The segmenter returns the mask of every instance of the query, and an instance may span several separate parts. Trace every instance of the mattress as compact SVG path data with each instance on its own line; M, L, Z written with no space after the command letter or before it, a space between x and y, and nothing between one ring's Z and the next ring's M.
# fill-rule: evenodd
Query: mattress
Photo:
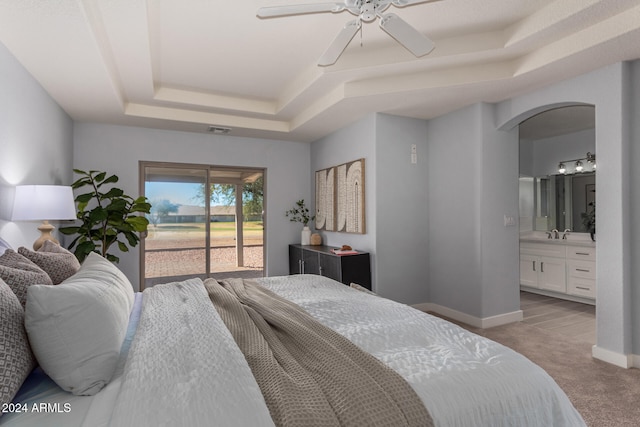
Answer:
M414 389L438 426L582 426L584 422L564 393L546 372L523 356L504 346L469 332L451 323L396 302L354 289L324 277L312 274L257 279L259 283L279 295L299 305L322 324L338 332L400 374ZM118 368L111 382L95 396L83 397L71 395L61 390L39 370L34 371L13 401L31 406L48 403L50 412L9 413L0 418L0 426L92 426L125 425L140 426L173 425L181 419L188 425L206 425L217 419L216 425L242 425L245 414L255 424L272 425L264 402L256 393L247 365L210 302L201 304L200 285L196 279L176 292L175 285L159 285L144 292L167 293L158 304L146 308L144 294L137 294L126 339L123 344ZM216 335L212 343L206 344L196 322L203 317L209 319L206 335ZM251 400L248 406L233 407L233 399L223 404L223 397L236 395ZM176 335L176 327L189 333L180 333L181 340L173 342L167 351L158 351L169 338ZM220 396L208 404L199 397L200 387L205 395ZM197 363L202 358L208 358L208 364ZM188 377L184 384L176 379ZM191 394L185 399L184 389Z

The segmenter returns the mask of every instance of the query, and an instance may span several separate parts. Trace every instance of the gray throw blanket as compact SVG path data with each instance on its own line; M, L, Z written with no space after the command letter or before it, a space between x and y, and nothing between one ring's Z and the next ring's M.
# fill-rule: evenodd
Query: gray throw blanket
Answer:
M434 426L430 415L410 385L398 374L339 334L319 323L300 307L253 282L241 279L230 279L219 282L209 279L204 282L210 298L245 356L263 394L273 420L279 426Z

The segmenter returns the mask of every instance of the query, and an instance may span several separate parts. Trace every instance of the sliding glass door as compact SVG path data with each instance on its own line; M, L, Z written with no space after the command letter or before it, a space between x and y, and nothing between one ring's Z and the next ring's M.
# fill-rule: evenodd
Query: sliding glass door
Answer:
M142 244L141 261L142 288L157 284L183 280L190 277L213 277L217 278L236 277L262 277L264 273L264 169L233 167L221 167L150 162L141 162L141 191L150 201L152 205L149 230Z

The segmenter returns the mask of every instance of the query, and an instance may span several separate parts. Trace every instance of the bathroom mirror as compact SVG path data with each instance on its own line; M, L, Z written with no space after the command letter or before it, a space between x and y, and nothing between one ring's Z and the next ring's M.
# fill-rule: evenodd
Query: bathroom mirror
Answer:
M536 231L549 231L553 229L563 230L569 229L575 232L588 232L582 222L582 213L590 212L595 202L595 196L596 172L567 175L551 175L532 178L520 177L521 199L521 216L527 217L526 212L533 212L532 221L532 229Z

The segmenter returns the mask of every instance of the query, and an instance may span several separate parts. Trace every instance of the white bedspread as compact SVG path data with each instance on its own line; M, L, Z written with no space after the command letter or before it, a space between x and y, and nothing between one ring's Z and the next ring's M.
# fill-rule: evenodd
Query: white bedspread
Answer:
M320 322L342 334L401 374L416 391L433 417L436 426L495 426L585 426L584 422L560 388L543 370L521 355L499 344L468 332L457 326L404 305L356 290L320 276L303 275L258 279L264 286L301 306ZM201 281L194 279L180 284L158 285L143 292L141 316L127 357L126 342L123 348L124 371L118 371L109 385L92 399L83 425L88 427L111 426L250 426L273 425L263 398L244 358L211 302ZM48 417L47 425L74 426L87 409L74 402L74 421L64 417ZM21 417L3 417L0 424L23 425Z
M143 306L137 332L129 353L120 389L109 425L120 427L127 426L273 426L272 422L262 395L241 352L210 301L202 283L198 278L183 283L154 286L143 293ZM84 424L94 426L96 422L89 418Z
M276 293L300 305L321 323L335 330L394 369L410 383L424 402L437 426L518 426L584 426L584 422L565 394L546 372L523 356L504 346L469 332L451 323L401 304L353 289L323 277L314 275L303 275L259 279L260 283Z

